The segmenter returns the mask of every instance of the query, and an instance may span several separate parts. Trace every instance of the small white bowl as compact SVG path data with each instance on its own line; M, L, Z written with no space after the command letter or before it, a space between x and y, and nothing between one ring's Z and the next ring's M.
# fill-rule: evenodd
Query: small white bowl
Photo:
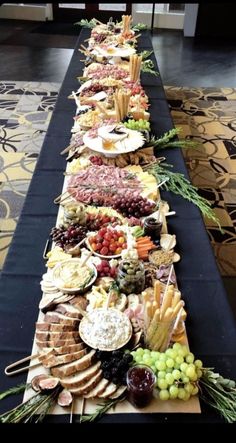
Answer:
M121 257L121 253L117 255L106 255L108 256L102 255L93 250L89 242L89 237L93 235L89 235L86 240L85 242L87 246L89 249L93 254L94 255L102 259L115 259Z
M87 291L93 284L97 278L97 271L96 267L92 264L87 262L84 266L86 269L86 267L93 271L93 275L89 281L85 286L79 286L71 288L70 288L63 286L63 283L60 278L58 274L62 268L70 265L71 264L76 265L76 263L81 270L81 259L77 258L73 258L71 259L63 260L63 261L57 264L54 268L52 272L52 279L53 283L58 289L64 293L72 294L79 293L83 293Z

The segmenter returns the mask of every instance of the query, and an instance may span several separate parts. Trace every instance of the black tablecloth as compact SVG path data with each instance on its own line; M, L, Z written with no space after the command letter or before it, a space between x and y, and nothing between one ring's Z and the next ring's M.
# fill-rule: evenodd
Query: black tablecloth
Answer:
M52 201L61 192L66 164L65 157L60 156L60 151L68 145L75 107L74 101L67 98L71 91L78 88L76 76L81 75L83 65L80 61L81 53L77 51L79 46L90 34L90 30L83 30L78 41L60 92L29 190L2 273L0 281L0 392L25 380L26 374L10 377L4 376L4 368L11 363L30 354L33 342L35 322L38 316L38 305L42 295L39 283L45 270L45 264L42 255L51 227L55 225L58 208ZM163 191L162 196L170 203L171 209L176 211L177 215L168 219L169 232L177 234L178 248L182 258L176 266L178 282L188 313L186 325L191 350L208 366L213 367L227 377L236 378L236 331L233 316L228 304L227 299L201 215L196 207L179 197ZM156 77L149 74L142 74L141 81L150 99L151 107L151 120L153 132L159 135L172 128L173 125L160 76ZM101 421L126 423L135 422L145 423L158 422L217 422L222 420L214 411L202 404L202 414L122 414L105 416ZM187 174L181 151L177 149L164 151L168 162L173 164L177 171ZM12 396L0 402L1 413L21 402L21 396ZM151 43L148 31L144 32L139 40L139 49L151 49ZM50 421L68 422L68 416L53 417L46 419Z

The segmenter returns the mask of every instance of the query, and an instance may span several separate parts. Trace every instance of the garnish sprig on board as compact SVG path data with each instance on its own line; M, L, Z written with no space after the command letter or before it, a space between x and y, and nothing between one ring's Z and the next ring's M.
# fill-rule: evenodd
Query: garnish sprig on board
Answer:
M74 25L79 25L79 26L92 29L93 28L96 26L97 26L96 20L95 19L91 19L90 21L86 19L82 19L78 22L74 23Z
M80 419L80 423L87 422L93 422L100 419L109 409L113 407L118 403L124 400L125 400L126 396L122 396L122 397L115 399L108 400L102 404L99 404L94 413L86 415L81 415Z
M196 205L202 213L203 216L208 218L215 222L219 227L222 233L222 229L219 220L215 214L213 209L211 208L211 204L205 198L201 197L198 193L198 188L192 185L188 179L181 173L173 172L168 168L172 168L174 166L167 164L163 163L160 165L157 160L156 162L150 164L143 167L143 169L153 175L160 182L167 180L162 186L168 191L181 196L185 199Z
M143 60L141 64L141 72L144 73L148 73L157 76L159 76L159 74L154 68L154 64L152 60L148 59L144 60Z
M236 385L235 381L228 379L224 378L219 374L212 371L208 368L203 369L203 374L199 381L200 393L201 399L207 404L217 410L220 414L228 423L232 423L236 422Z
M23 423L32 422L37 423L42 421L45 417L51 408L53 407L57 400L58 395L62 387L56 387L50 394L44 393L40 393L35 395L24 403L22 403L4 414L0 415L0 423Z
M13 395L18 394L23 392L27 389L30 388L31 384L29 383L23 383L11 388L1 393L0 394L0 400L2 400L7 397L11 395Z
M174 140L173 142L173 138L179 135L182 129L180 128L174 128L164 133L164 135L163 136L158 138L154 135L151 136L150 140L147 145L147 146L151 146L159 150L174 147L178 147L182 149L195 148L197 148L200 144L196 142L191 140Z
M142 23L137 23L136 25L132 26L132 30L136 32L146 30L148 29L148 26L146 24Z

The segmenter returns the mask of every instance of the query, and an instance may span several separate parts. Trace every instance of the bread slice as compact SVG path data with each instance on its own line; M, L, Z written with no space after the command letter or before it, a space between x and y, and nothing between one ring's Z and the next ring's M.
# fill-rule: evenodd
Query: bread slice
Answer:
M58 312L50 311L49 311L45 314L44 321L44 322L53 323L62 323L65 325L70 325L74 327L78 327L79 323L79 320L74 318L71 318L68 316L63 315Z
M86 354L87 354L87 349L83 349L77 352L57 356L53 355L48 355L41 357L40 355L39 359L43 365L44 367L49 368L55 367L59 365L68 363L72 362L81 358Z
M61 366L54 368L52 368L51 372L53 376L61 378L71 375L75 374L75 373L83 370L91 366L93 357L94 357L96 352L94 349L81 358L71 363L65 364Z
M111 399L115 399L119 397L126 391L127 387L128 386L122 385L113 393L113 394L108 397Z
M81 341L80 338L79 332L78 331L62 332L41 331L39 331L38 333L36 330L36 339L40 340L41 341L56 340L54 339L63 340L69 340L73 339L76 341Z
M70 325L68 325L61 323L62 324L52 323L52 324L45 322L37 322L36 325L36 332L44 331L59 332L67 332L74 331L75 329L75 327Z
M101 364L100 360L98 362L90 366L86 369L76 373L74 375L65 377L60 380L62 386L68 389L78 388L79 387L87 381L91 379L99 370L101 365Z
M69 389L72 394L80 396L86 394L96 386L101 379L102 377L102 370L99 370L92 378L88 380L83 384L77 388L71 388Z
M80 342L75 344L67 345L55 348L51 348L51 354L56 356L59 355L68 354L77 352L85 348L86 346L84 342ZM50 348L47 348L43 349L42 347L42 352L49 352L50 350Z
M56 340L52 340L44 341L36 340L36 343L39 349L46 348L51 348L62 347L70 345L74 345L77 344L75 340L74 339L66 340L58 340L54 339Z
M113 384L115 383L110 382L107 386L104 392L98 395L99 398L101 398L105 399L110 397L110 395L112 395L117 389L117 385Z
M67 316L71 317L72 318L81 319L82 317L81 313L80 312L75 306L71 305L68 303L67 303L58 304L55 309L55 311Z
M106 388L109 383L109 380L102 378L99 383L98 383L94 389L92 389L89 393L84 395L84 397L88 399L91 398L95 398L97 397L104 392Z

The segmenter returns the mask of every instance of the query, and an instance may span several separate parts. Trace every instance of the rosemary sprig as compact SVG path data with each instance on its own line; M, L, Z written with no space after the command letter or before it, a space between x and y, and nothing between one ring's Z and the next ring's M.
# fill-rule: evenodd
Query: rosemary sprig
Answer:
M146 24L142 23L137 23L136 25L132 26L132 30L136 32L146 30L148 29L148 26Z
M217 224L222 233L221 225L219 220L215 214L209 202L198 194L198 188L192 185L188 179L181 173L175 172L170 171L168 168L172 167L172 165L166 164L162 164L162 166L156 162L146 166L142 168L150 173L160 182L165 181L163 180L168 179L163 185L167 191L171 191L175 194L179 195L197 206L205 217L209 218Z
M148 144L148 145L159 148L163 148L168 143L176 136L181 132L181 128L174 128L165 133L164 134L163 136L158 138L154 135L152 135Z
M207 368L203 370L203 374L199 381L200 392L202 400L209 405L218 411L227 422L232 423L236 422L236 396L235 381L228 379L226 379Z
M115 406L118 403L122 401L127 397L123 396L116 399L108 400L104 403L102 404L98 404L98 408L96 408L95 412L91 414L85 415L81 415L80 420L81 424L83 422L93 422L101 418L110 408Z
M142 60L144 60L150 57L150 56L153 52L153 50L149 51L150 50L145 50L141 52L137 55L142 56Z
M50 394L40 393L35 395L24 403L22 403L4 414L0 415L0 423L26 423L30 421L36 423L43 420L46 415L51 408L55 403L57 399L59 393L62 387L56 387Z
M152 60L148 59L147 59L143 61L142 60L141 67L141 72L146 73L152 74L153 75L158 76L159 74L154 68L154 64Z
M31 384L29 383L22 383L5 391L1 393L0 394L0 400L1 400L11 395L18 394L23 392L31 387Z
M74 25L79 25L79 26L92 29L93 28L96 26L96 21L93 19L90 20L90 21L86 19L82 19L78 22L74 23Z

